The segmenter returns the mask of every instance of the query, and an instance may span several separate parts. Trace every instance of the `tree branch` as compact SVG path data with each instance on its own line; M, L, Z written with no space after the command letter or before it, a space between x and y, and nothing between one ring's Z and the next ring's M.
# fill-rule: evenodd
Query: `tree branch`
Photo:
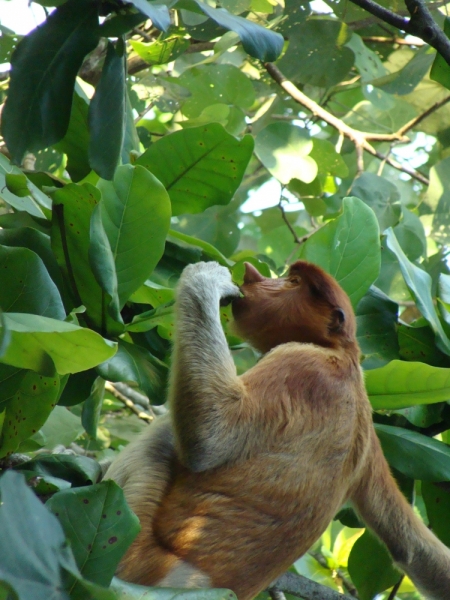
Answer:
M274 81L281 87L298 103L305 107L315 116L321 119L336 129L339 133L352 141L355 145L358 156L358 170L363 171L362 156L362 149L381 160L385 161L391 166L396 169L406 173L423 184L428 185L429 181L424 175L419 172L404 166L393 159L385 157L372 147L369 141L373 141L398 142L405 143L411 140L398 132L391 134L382 134L360 131L349 126L340 119L336 117L307 96L282 74L282 72L272 63L265 63L265 68Z
M335 591L328 587L317 583L305 577L293 573L287 572L281 576L269 586L269 590L281 591L306 600L355 600L351 597Z
M409 19L393 12L381 6L372 0L351 0L351 2L357 5L381 20L409 34L420 38L438 51L438 52L450 66L450 41L445 34L436 23L428 7L423 0L405 0L405 4L410 15Z

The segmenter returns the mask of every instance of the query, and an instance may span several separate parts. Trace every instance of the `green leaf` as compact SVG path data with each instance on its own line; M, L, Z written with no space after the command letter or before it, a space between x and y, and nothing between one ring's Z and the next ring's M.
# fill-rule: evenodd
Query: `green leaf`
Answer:
M168 305L163 305L157 308L140 314L134 317L132 323L127 326L127 331L134 332L146 332L160 325L163 325L169 328L174 322L174 315L173 302Z
M39 438L45 448L51 450L60 444L67 447L81 435L84 431L80 418L62 406L57 406L54 407L47 420L38 432L34 438Z
M129 2L135 6L140 12L148 17L152 22L152 24L160 30L167 31L171 23L169 11L167 6L163 4L158 4L158 3L145 0L129 0Z
M394 227L394 233L399 243L409 260L414 261L425 255L426 257L427 242L423 224L419 217L416 214L402 206L402 218L399 224Z
M59 378L44 377L32 372L28 372L20 383L11 400L7 403L4 424L1 432L0 457L3 457L17 450L21 442L29 438L43 426L56 403L59 391Z
M24 369L19 369L0 363L0 411L3 411L7 402L13 398L15 393L19 390L23 378L27 375L28 371ZM3 313L2 318L3 320Z
M349 296L354 307L359 301L377 278L380 270L380 251L379 228L376 218L372 210L357 198L350 197L343 200L343 214L324 226L311 236L301 248L300 257L317 264L334 276Z
M180 241L188 245L197 247L202 249L203 253L209 258L218 262L223 266L230 267L232 264L227 258L212 245L202 240L175 230L171 229L167 237L168 240L175 240Z
M71 177L72 181L76 182L81 180L88 175L91 170L88 157L89 139L88 114L89 106L89 101L77 82L74 91L69 123L67 131L62 140L55 144L54 148L58 151L67 155L67 164L66 168Z
M122 490L113 481L109 480L86 488L64 490L56 494L45 504L58 518L70 543L77 563L83 576L95 583L106 586L110 583L120 559L136 536L140 529L139 522L126 503Z
M72 571L77 571L71 549L67 546L64 533L58 521L25 484L23 476L12 471L7 471L0 479L1 502L0 507L0 554L2 558L0 565L0 580L9 584L21 598L33 598L33 600L48 600L53 597L62 600L69 600L69 595L64 590L64 579L63 568Z
M190 589L158 588L146 587L129 583L114 577L110 588L115 592L118 600L214 600L237 600L235 595L231 590L217 589Z
M357 34L353 33L349 41L346 42L346 46L352 50L355 55L355 67L360 73L362 82L368 83L375 79L383 76L387 73L386 69L377 53L369 49L364 43L361 37Z
M422 495L426 506L430 527L434 534L446 545L450 547L450 524L449 520L450 514L450 493L437 485L423 482L421 488Z
M224 205L229 203L240 184L253 150L253 138L248 134L240 141L228 134L222 126L214 123L205 126L183 130L170 134L153 144L136 162L149 169L162 183L170 195L173 215L201 212L210 206L217 204Z
M399 95L406 95L411 93L423 79L433 62L434 54L427 45L414 53L413 57L402 69L372 82L375 86L379 87L386 93Z
M93 369L70 375L62 393L57 403L62 406L72 406L80 403L86 400L90 394L92 386L97 376L97 372Z
M309 155L317 164L318 170L320 174L327 173L337 177L344 178L348 176L348 168L343 158L337 153L333 144L327 140L325 140L318 138L313 138L313 147Z
M22 227L19 223L17 226L10 229L4 228L0 230L0 244L10 247L19 248L27 248L39 256L51 278L58 288L61 294L66 292L64 287L62 275L54 255L52 251L49 236L31 226Z
M291 78L295 82L326 88L333 86L342 81L353 65L355 60L354 52L344 45L348 40L350 33L349 28L343 22L328 17L316 18L299 23L288 32L289 44L285 53L278 63L280 69L287 78Z
M27 184L28 181L26 176L24 174L14 173L7 173L5 176L5 181L7 189L13 194L17 195L19 197L25 197L29 195L29 192Z
M63 272L75 306L85 305L86 311L86 322L92 327L105 333L117 334L122 332L123 328L122 323L113 319L114 307L110 308L112 299L105 299L105 293L97 280L92 268L89 254L90 246L91 216L100 199L100 191L89 183L81 184L69 184L53 193L54 201L52 227L52 248L60 267ZM94 266L106 266L108 258L106 254L100 258L97 253L101 250L101 239L94 238L91 252ZM94 234L102 235L96 228ZM103 279L107 280L108 274L105 274Z
M136 382L138 386L150 400L151 404L159 405L165 403L168 375L168 369L167 365L152 355L149 351L142 347L119 340L118 350L113 358L97 367L97 370L106 380L116 382L127 381Z
M221 8L217 9L199 0L194 0L203 12L216 23L221 26L238 34L242 42L243 47L248 54L264 62L268 62L275 61L281 53L284 43L284 39L280 34L260 26L253 22L238 16L230 14L229 12Z
M392 410L420 404L431 404L448 400L450 396L450 369L435 367L422 363L393 360L385 366L377 369L370 370L365 373L365 380L367 392L372 405L375 410Z
M442 442L416 432L393 426L374 424L385 455L390 465L408 477L425 481L450 481L450 447Z
M15 469L20 470L33 471L36 475L51 476L69 481L75 487L82 486L86 486L97 482L101 476L101 467L97 461L87 457L78 455L56 454L42 454L38 457L22 464Z
M227 64L203 65L186 70L178 79L178 83L190 91L190 95L182 105L182 112L186 117L191 118L199 117L204 110L211 110L215 105L248 109L252 106L255 100L255 93L253 85L248 77L237 67Z
M104 397L105 381L102 377L97 377L93 384L90 395L83 404L82 411L82 423L85 430L92 439L97 440L97 431Z
M450 67L447 62L442 56L439 52L437 52L434 59L431 69L430 74L430 79L435 81L439 83L448 89L450 89ZM444 20L444 32L448 39L450 36L450 19L447 15Z
M164 251L165 238L169 228L171 214L169 196L160 181L146 169L140 166L124 165L118 168L113 182L99 181L98 186L103 194L102 213L102 221L108 237L114 258L118 282L119 305L123 306L133 292L141 286L153 271Z
M119 307L118 284L114 258L106 232L103 225L101 212L102 204L100 203L94 209L92 213L90 227L90 243L88 252L89 260L94 276L104 292L103 303L104 306L103 311L108 313L116 323L121 324L123 323ZM123 329L119 326L116 333L121 333Z
M450 244L450 157L447 157L442 160L430 168L430 183L426 195L426 203L432 208L433 214L431 237L441 244Z
M371 600L379 593L391 587L401 578L401 574L393 565L391 556L382 542L372 533L367 528L365 532L361 537L357 539L351 550L348 561L348 569L353 582L357 588L360 600Z
M4 314L6 326L11 332L11 341L0 361L13 366L35 370L43 375L52 376L56 370L59 374L73 373L85 370L97 365L113 356L116 350L116 344L103 338L93 331L69 323L40 316L16 313Z
M108 41L107 51L101 77L89 106L89 124L90 132L89 155L89 162L93 170L101 177L109 180L113 179L115 170L120 158L124 135L125 109L125 80L126 58L124 41L120 39L115 46Z
M399 221L401 213L400 195L395 185L386 179L371 173L362 173L356 180L351 189L351 194L363 200L375 213L379 223L381 233L387 228L396 225Z
M18 196L10 192L6 185L6 177L11 174L16 175L23 175L21 170L17 167L13 166L3 154L0 154L0 196L5 202L18 211L25 211L34 217L45 219L45 209L51 209L51 199L38 189L31 181L27 180L27 186L29 190L28 196Z
M401 358L408 361L417 361L437 367L444 367L449 365L449 358L437 348L435 344L435 336L432 330L428 325L420 327L418 323L411 326L405 323L398 323L398 332L399 350Z
M357 339L362 352L365 356L363 364L365 369L382 366L391 360L399 358L399 345L397 339L398 304L393 301L376 287L372 286L359 303L356 310L357 330Z
M424 317L428 322L436 335L437 339L436 343L440 350L450 355L450 341L445 332L438 317L433 301L431 291L432 280L429 274L409 261L400 246L392 229L388 229L386 239L388 247L397 257L404 280L416 302L417 306Z
M306 183L312 182L316 177L318 170L316 161L308 155L313 147L313 142L302 128L288 123L278 122L270 124L257 134L255 142L255 153L268 171L283 184L287 184L290 180L295 178Z
M146 43L131 39L129 40L130 44L136 53L146 62L152 65L162 65L174 60L179 56L184 53L191 43L186 39L180 36L173 36L165 39Z
M96 47L99 39L98 24L98 5L90 0L70 0L50 14L46 21L35 29L19 43L11 59L11 77L8 96L2 115L2 132L14 162L20 163L24 154L28 150L32 152L54 144L64 137L69 123L73 89L76 75L85 56Z
M3 310L8 312L31 313L62 320L67 316L57 287L50 277L44 264L38 255L26 248L9 247L0 245L0 267L2 275L2 285L0 289L0 305Z

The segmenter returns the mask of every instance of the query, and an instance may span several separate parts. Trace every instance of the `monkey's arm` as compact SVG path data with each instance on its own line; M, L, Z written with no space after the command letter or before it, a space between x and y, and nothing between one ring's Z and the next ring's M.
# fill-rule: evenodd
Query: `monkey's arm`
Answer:
M238 378L220 321L220 299L239 297L239 289L232 283L229 271L215 262L192 264L185 268L179 282L176 304L177 329L173 353L169 398L174 427L176 451L181 462L190 469L197 472L212 468L241 453L242 421L239 417L244 391L243 385Z
M375 432L372 430L371 450L364 474L358 488L352 497L355 506L366 523L385 543L395 561L408 575L429 600L442 600L450 598L450 550L434 536L416 515L398 488L390 473Z

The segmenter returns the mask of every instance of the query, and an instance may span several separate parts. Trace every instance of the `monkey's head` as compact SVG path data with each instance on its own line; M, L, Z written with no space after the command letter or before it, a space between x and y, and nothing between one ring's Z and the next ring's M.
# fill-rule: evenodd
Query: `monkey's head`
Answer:
M266 352L278 345L289 342L313 343L324 347L335 348L356 344L356 322L349 298L333 277L314 264L303 261L297 261L290 268L285 277L274 279L264 277L250 263L245 263L244 283L240 288L245 297L234 300L232 304L235 331L260 351Z

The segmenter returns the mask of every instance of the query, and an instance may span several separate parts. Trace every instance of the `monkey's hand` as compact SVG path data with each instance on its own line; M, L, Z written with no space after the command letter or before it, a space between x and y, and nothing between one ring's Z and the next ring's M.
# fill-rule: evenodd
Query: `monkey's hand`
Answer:
M223 306L229 303L234 299L240 297L240 290L232 281L230 272L227 268L220 265L216 262L200 262L194 264L188 265L184 270L180 279L178 290L179 299L186 294L193 295L204 304L216 306L219 302Z

